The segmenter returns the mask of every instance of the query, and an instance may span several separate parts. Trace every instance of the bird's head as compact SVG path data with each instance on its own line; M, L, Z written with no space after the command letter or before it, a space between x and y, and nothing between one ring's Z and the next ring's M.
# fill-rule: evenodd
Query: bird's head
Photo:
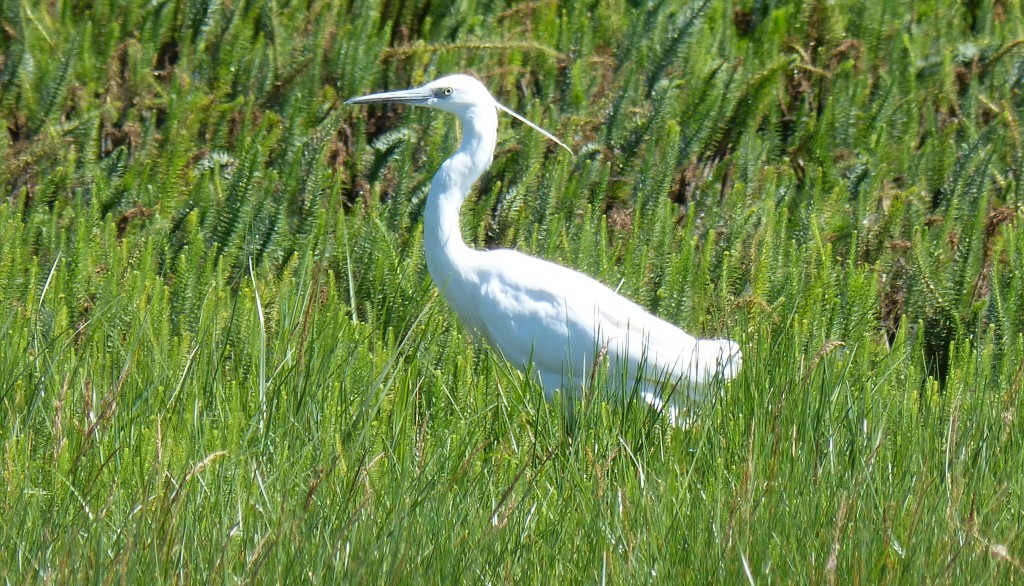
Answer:
M416 88L378 93L348 99L345 104L398 103L432 108L450 112L462 118L474 108L490 106L509 114L534 129L572 153L571 149L550 133L498 102L480 81L470 76L462 74L456 74L443 77Z
M467 75L458 74L444 77L416 88L372 94L347 100L345 104L397 103L434 108L457 114L476 106L497 103L482 83L474 78Z

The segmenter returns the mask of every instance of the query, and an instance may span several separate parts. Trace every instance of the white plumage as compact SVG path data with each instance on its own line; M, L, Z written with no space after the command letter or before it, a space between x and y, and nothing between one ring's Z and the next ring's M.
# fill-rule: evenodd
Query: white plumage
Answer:
M414 89L374 94L349 100L350 104L392 102L435 108L458 115L462 126L462 139L458 150L443 163L431 182L424 219L424 243L428 269L443 296L463 322L519 369L537 374L549 402L559 388L571 397L590 379L596 360L607 359L609 381L629 381L624 393L636 388L641 398L653 407L665 411L674 423L684 424L681 413L687 399L703 399L705 389L716 380L729 380L737 374L742 362L739 346L729 339L699 340L657 317L588 276L565 267L511 250L480 251L469 248L462 239L458 213L473 184L491 164L496 141L499 110L509 113L567 149L558 139L497 102L480 81L465 75L451 75Z

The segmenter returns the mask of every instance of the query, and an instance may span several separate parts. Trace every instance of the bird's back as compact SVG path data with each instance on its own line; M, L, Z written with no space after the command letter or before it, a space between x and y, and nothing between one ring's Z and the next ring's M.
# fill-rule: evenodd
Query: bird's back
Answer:
M729 340L698 340L675 326L653 315L589 276L556 264L511 250L496 250L476 253L472 269L465 272L468 277L460 283L453 282L442 288L452 307L456 308L464 322L477 331L508 360L523 370L530 369L537 372L549 398L558 389L574 388L588 380L598 354L607 357L611 376L643 381L650 388L666 383L684 383L688 395L696 395L713 377L731 378L739 368L739 348Z

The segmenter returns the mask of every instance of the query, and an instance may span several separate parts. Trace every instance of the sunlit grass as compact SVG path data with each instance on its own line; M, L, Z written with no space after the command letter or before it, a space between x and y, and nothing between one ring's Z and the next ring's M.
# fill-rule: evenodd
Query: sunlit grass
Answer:
M10 582L301 582L305 581L813 583L1019 581L1024 570L1023 450L1017 437L1024 375L1024 240L1021 235L1024 87L1024 19L1019 3L629 3L462 3L459 14L440 4L194 2L6 3L0 11L0 187L0 572ZM343 107L350 95L408 86L456 70L475 72L501 100L573 145L573 157L513 121L502 121L495 163L463 211L464 234L475 247L509 246L581 269L697 335L734 337L744 348L744 370L680 430L630 400L600 398L619 382L596 379L571 416L459 326L429 280L422 256L420 222L430 176L459 140L453 119L433 112Z

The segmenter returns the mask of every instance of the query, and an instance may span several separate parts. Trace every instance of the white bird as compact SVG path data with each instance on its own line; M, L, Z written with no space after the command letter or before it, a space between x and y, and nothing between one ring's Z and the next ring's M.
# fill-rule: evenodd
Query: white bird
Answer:
M424 217L424 247L428 271L444 298L466 326L478 333L511 364L538 377L549 403L560 389L570 402L591 379L593 369L603 362L608 366L608 382L625 381L619 393L635 393L650 406L667 414L671 422L684 427L687 401L703 399L713 382L729 380L738 373L742 360L738 344L728 339L699 340L649 312L589 276L551 262L506 249L484 251L471 249L463 240L459 222L460 208L474 183L491 164L497 138L498 110L508 113L568 150L559 139L497 102L480 81L466 75L450 75L417 88L351 98L346 104L398 103L433 108L455 114L461 122L462 136L458 150L443 163L431 181Z

